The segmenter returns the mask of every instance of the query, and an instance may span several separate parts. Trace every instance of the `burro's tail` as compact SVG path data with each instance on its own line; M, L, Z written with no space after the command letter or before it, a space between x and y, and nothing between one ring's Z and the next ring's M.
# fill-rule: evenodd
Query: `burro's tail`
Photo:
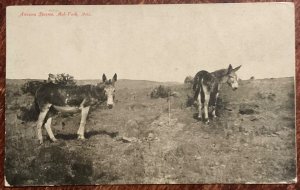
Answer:
M199 81L198 74L196 74L193 81L193 91L196 91L197 90L199 86L197 85L199 85Z
M17 118L23 121L27 121L25 122L32 121L37 121L38 117L40 112L38 104L36 100L36 98L35 98L33 103L30 105L26 107L22 107L20 108L20 112L18 113Z
M200 82L201 76L200 72L196 74L194 78L193 85L194 97L194 101L196 101L199 94L201 90L201 84Z

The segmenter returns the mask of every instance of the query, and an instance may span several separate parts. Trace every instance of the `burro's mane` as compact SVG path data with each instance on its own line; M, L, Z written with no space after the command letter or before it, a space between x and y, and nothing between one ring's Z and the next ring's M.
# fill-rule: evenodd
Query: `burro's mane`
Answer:
M218 82L221 82L223 78L227 75L228 71L228 69L219 69L221 70L217 70L215 71L210 73L212 76L216 78Z

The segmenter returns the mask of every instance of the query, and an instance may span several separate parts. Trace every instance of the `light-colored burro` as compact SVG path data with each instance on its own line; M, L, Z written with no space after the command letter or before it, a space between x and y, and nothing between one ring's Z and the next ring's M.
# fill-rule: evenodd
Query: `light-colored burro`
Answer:
M102 82L95 85L70 86L66 86L52 83L52 82L47 83L39 88L36 92L35 97L35 106L39 111L39 115L37 123L37 133L38 139L41 145L43 142L42 132L42 128L44 125L49 136L52 141L56 141L57 140L54 135L51 128L51 123L53 115L59 112L66 112L73 113L81 111L81 119L79 128L77 133L78 135L78 139L84 139L84 130L86 122L87 117L89 112L90 106L106 101L108 108L112 108L114 104L114 99L115 89L114 85L117 80L117 74L114 75L113 79L107 80L107 79L104 73L102 77Z
M204 114L204 121L205 123L209 123L209 117L208 108L210 105L212 109L211 113L212 117L216 117L216 110L217 100L219 93L220 88L222 83L226 83L234 90L238 89L238 78L236 74L236 71L240 69L241 65L233 69L233 68L230 64L227 69L223 69L215 71L210 73L204 70L200 71L196 74L194 78L193 89L195 93L193 98L197 101L198 105L198 119L202 120L202 115ZM203 111L204 113L202 113L202 109Z

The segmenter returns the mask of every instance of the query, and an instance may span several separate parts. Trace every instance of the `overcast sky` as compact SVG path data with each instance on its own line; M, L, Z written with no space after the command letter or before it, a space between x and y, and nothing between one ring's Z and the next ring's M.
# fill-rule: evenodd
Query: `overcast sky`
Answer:
M48 73L69 73L77 79L99 79L105 72L110 79L115 72L119 78L128 79L138 79L158 81L177 81L182 82L187 75L194 75L200 70L212 71L222 68L226 68L230 63L234 66L243 65L238 72L240 78L247 79L253 76L257 78L283 77L294 76L295 69L295 47L294 8L292 3L247 3L243 4L158 5L118 6L60 6L8 7L7 14L7 79L21 78L47 79ZM61 12L77 12L78 16L38 16L39 12L50 13L57 15ZM91 16L80 16L83 12Z

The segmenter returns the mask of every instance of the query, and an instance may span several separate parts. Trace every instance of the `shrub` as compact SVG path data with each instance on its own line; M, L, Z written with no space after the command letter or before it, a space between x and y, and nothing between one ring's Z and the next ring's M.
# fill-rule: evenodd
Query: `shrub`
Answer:
M58 74L54 75L50 73L48 76L48 82L52 82L58 84L68 86L76 85L76 83L73 76L72 76L68 74L62 73L63 74Z
M188 94L186 102L186 107L193 107L195 104L195 100L193 96L189 96Z
M162 85L159 86L152 90L151 94L150 95L151 98L165 98L171 95L171 89L168 87L166 87Z
M24 93L30 93L31 95L35 95L37 89L41 87L44 83L45 85L45 82L39 81L28 81L30 82L26 82L21 88L21 89L23 92Z
M187 76L184 81L184 84L191 84L192 85L194 81L194 78L191 76Z
M34 96L38 88L40 88L40 87L48 82L52 82L56 84L64 85L65 86L69 86L76 85L76 83L73 76L64 73L55 75L50 73L48 76L48 81L36 81L38 80L33 81L29 81L24 84L21 88L21 89L23 92L24 93L29 93Z

